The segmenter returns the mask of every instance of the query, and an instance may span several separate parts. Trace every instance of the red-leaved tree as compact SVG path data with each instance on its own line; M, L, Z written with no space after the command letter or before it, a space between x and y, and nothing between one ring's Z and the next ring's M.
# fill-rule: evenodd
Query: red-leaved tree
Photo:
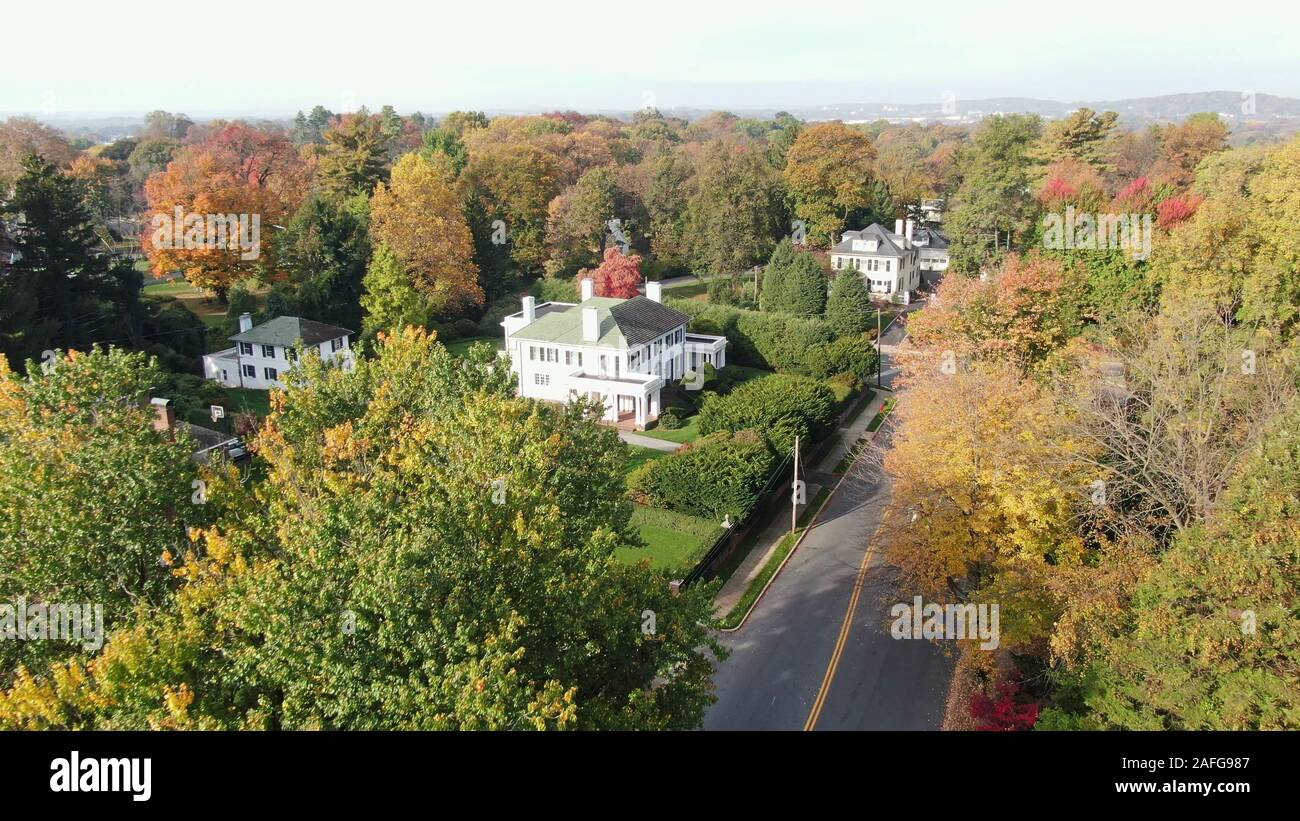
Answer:
M616 247L610 247L605 250L602 264L592 271L583 271L579 273L579 280L589 278L593 280L595 295L605 297L630 298L638 295L638 287L643 279L640 269L641 257L635 254L625 255Z
M984 731L1015 731L1032 729L1037 720L1041 707L1038 702L1025 702L1020 700L1020 685L1014 681L1003 681L998 686L998 696L995 700L978 691L972 695L969 706L971 716L976 722L976 729Z

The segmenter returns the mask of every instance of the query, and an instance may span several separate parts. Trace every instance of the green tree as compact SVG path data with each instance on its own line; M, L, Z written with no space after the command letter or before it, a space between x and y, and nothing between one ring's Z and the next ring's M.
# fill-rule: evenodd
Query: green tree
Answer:
M129 620L135 605L161 603L171 586L171 570L164 564L167 552L177 555L186 543L186 526L201 526L208 518L206 504L194 504L196 469L189 456L195 448L187 434L153 429L154 413L148 402L151 390L163 380L162 372L142 354L100 349L52 359L23 378L12 372L0 357L0 599L11 604L21 595L29 602L102 605L104 625L110 629ZM0 682L9 685L17 663L42 670L48 661L77 652L81 648L62 641L9 641L0 641Z
M59 348L87 348L94 342L140 343L141 337L140 275L125 264L113 265L101 253L85 203L85 189L81 182L34 156L27 158L6 209L8 215L21 217L15 239L19 257L0 278L0 351L19 369L27 359L39 359L44 351Z
M221 727L387 729L673 729L698 727L711 696L712 652L723 652L709 634L710 591L700 586L674 596L662 574L615 559L616 548L635 545L624 481L625 455L612 430L598 425L580 402L564 408L513 397L513 378L484 347L459 360L421 331L407 329L389 338L349 373L304 357L305 382L290 386L257 442L268 471L253 504L231 504L232 514L208 531L178 569L185 581L172 604L112 638L95 665L79 659L62 668L70 674L27 677L0 700L0 724L29 727ZM242 493L235 482L221 492Z
M783 211L779 176L762 153L751 146L715 139L705 146L696 165L694 192L688 202L684 216L684 241L689 251L689 259L697 271L703 273L734 273L745 270L768 256L777 239L783 232Z
M827 274L815 256L805 252L796 255L789 270L786 275L783 290L784 297L778 310L801 317L819 317L824 313L827 302Z
M1015 248L1016 238L1030 229L1034 208L1030 190L1031 149L1041 133L1041 121L1037 115L1016 115L991 116L983 121L975 137L973 148L964 154L962 161L963 179L945 221L951 240L949 266L958 272L975 272L1009 245Z
M389 143L382 118L377 115L344 114L322 135L325 143L318 170L318 175L322 188L332 196L345 199L357 193L370 193L377 183L387 179L387 154Z
M379 332L399 330L405 326L427 327L432 321L433 309L428 300L414 285L401 260L385 245L381 244L375 251L362 283L364 290L359 302L364 313L362 325L363 334L370 338Z
M839 336L856 336L875 329L874 318L870 297L860 275L851 271L838 273L832 285L825 312L827 320Z
M357 330L362 324L361 298L371 250L368 228L368 209L365 197L359 194L344 203L315 193L306 200L286 227L281 260L293 286L299 308L308 318Z

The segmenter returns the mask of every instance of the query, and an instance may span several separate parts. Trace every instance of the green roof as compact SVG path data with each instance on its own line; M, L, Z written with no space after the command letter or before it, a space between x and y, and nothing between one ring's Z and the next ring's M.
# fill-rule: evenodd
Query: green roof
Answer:
M571 345L597 345L605 347L627 348L627 343L611 313L611 309L626 300L604 297L594 297L576 305L565 305L553 304L545 306L546 310L533 322L514 333L511 337ZM582 311L588 307L596 307L599 323L599 338L595 343L583 341L582 333Z

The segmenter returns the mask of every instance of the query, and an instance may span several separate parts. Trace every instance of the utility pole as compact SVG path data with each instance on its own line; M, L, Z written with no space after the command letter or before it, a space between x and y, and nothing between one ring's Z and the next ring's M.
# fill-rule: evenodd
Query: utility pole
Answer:
M791 534L797 529L798 501L799 493L799 437L796 435L794 450L794 477L792 487L792 509Z
M882 381L881 336L881 316L879 308L877 308L877 334L876 338L877 356L877 388L883 388Z

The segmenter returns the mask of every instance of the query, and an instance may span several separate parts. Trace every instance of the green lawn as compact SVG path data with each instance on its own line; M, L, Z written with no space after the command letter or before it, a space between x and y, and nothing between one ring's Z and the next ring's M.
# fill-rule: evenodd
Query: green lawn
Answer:
M468 337L445 343L445 345L450 353L458 357L463 357L467 355L471 347L476 344L482 342L490 343L495 349L499 350L502 348L503 338L480 336L478 337Z
M627 472L630 473L645 463L671 455L667 452L635 445L628 445L629 457L627 463Z
M618 548L615 554L622 562L634 563L649 559L653 567L685 572L697 561L722 531L718 524L702 518L636 505L632 517L632 524L640 533L647 546L643 548Z
M676 429L664 429L657 426L640 433L643 435L662 440L682 444L693 442L699 438L698 419L698 413L687 418L682 426Z
M226 388L227 401L225 404L228 409L240 412L248 412L263 418L270 414L269 399L270 391L239 388Z
M209 293L201 289L196 288L183 279L153 281L143 287L142 291L145 296L161 300L175 300L200 319L202 323L210 329L218 329L225 325L227 317L227 306L216 299ZM209 333L209 352L221 350L230 346L229 342L221 336ZM265 295L269 289L263 287L254 292L260 307L265 305Z

